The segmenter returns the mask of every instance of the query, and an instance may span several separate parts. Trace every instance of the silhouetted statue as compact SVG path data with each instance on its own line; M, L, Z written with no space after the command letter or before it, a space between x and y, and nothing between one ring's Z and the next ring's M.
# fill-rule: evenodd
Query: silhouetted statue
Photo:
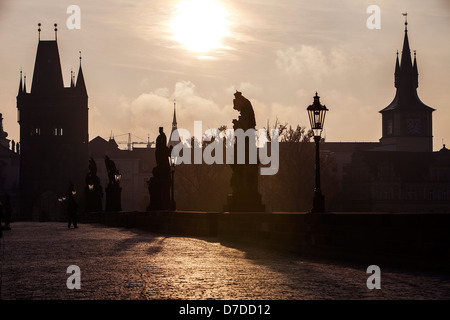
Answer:
M106 206L105 211L122 211L121 204L121 188L119 182L120 174L116 167L115 163L107 156L105 156L105 164L108 176L109 181L106 190Z
M256 143L256 139L255 131L256 123L254 111L250 101L243 96L241 92L236 91L232 107L240 113L238 119L233 119L233 130L243 129L245 133L248 130L253 130L253 134L249 134L245 141L245 164L238 164L237 159L238 151L236 141L234 143L234 164L230 164L232 171L232 175L230 183L233 194L228 195L228 199L227 203L224 207L224 211L259 212L265 212L265 207L261 201L261 196L258 191L258 164L251 164L249 161L250 158L249 153L250 150L256 150L256 148L250 149L250 143Z
M77 213L78 205L75 198L76 191L72 182L70 182L70 184L66 194L67 205L68 215L68 228L70 228L72 223L74 227L74 228L78 228L77 223Z
M233 129L242 129L245 131L249 129L255 129L256 125L256 122L253 108L250 101L243 96L241 92L236 91L235 95L235 99L233 101L233 108L241 113L240 114L237 121L235 118L233 121Z
M89 167L88 165L89 173L92 176L96 176L97 172L97 166L95 160L91 157L90 156L89 163Z
M167 146L167 139L162 127L160 127L159 130L159 136L157 137L155 147L156 145L155 154L157 166L158 167L169 167L169 163L168 158L170 156L169 149Z
M108 176L109 182L109 183L114 184L116 181L115 176L119 173L115 165L114 161L113 161L107 156L105 156L105 164Z
M88 167L89 171L86 176L85 182L86 182L85 190L86 198L86 205L85 212L98 212L102 210L102 205L103 191L101 186L99 177L97 175L97 166L95 161L91 156L89 160L89 165Z
M153 177L148 180L148 187L150 198L150 203L146 210L166 210L170 208L170 187L171 183L169 158L172 148L167 148L167 139L162 126L159 129L159 135L156 140L155 158L157 166L152 170Z

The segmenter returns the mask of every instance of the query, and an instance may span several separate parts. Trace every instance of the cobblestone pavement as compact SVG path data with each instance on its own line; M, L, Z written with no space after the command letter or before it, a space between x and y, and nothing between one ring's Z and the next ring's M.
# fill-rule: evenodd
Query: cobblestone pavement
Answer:
M369 276L366 272L367 267L338 263L327 263L317 260L307 260L249 246L231 246L222 244L213 239L204 239L158 235L134 229L111 228L96 224L81 224L78 229L68 229L65 223L15 222L11 231L5 231L1 242L1 299L68 299L182 299L284 300L317 299L450 299L450 276L424 273L386 270L381 266L381 290L369 290L365 284ZM69 290L65 284L69 276L66 272L69 265L78 265L81 271L81 289Z

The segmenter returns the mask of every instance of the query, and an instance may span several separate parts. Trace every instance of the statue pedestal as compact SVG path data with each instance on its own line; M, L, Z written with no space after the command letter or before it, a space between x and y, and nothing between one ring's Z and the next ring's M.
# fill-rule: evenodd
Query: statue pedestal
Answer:
M88 185L85 188L86 202L86 206L85 211L88 212L98 212L102 211L102 202L103 194L102 187L99 185L95 185L94 184L93 189L89 189Z
M109 212L116 211L122 211L121 204L121 192L122 188L117 184L113 184L109 183L105 190L106 192L106 202L105 211Z
M232 194L228 195L228 199L227 203L224 207L224 212L265 212L265 207L262 203L261 196L258 190L258 165L248 164L236 164L231 166L233 171L231 180Z
M148 185L150 200L149 206L147 207L147 211L158 210L172 210L172 204L170 200L170 188L171 184L170 169L169 167L155 167L153 170L153 177L149 179Z

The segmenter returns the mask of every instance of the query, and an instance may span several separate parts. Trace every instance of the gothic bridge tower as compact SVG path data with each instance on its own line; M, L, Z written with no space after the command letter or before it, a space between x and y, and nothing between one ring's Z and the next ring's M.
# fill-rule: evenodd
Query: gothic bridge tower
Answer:
M34 220L38 219L53 220L60 219L61 208L58 199L64 197L71 181L77 190L77 198L83 194L83 182L88 164L88 97L81 65L81 54L78 74L76 82L72 73L69 87L64 86L57 40L57 27L55 23L55 40L40 40L40 23L39 26L39 37L32 81L31 90L27 93L26 84L26 79L21 76L17 98L18 120L20 127L20 189L21 197L20 220Z

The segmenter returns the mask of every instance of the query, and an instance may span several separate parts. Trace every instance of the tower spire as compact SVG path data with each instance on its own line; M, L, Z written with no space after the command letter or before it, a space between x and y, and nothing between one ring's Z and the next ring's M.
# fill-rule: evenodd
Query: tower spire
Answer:
M82 57L81 56L81 51L79 51L80 57L79 56L80 62L78 76L76 84L76 87L82 95L86 95L87 97L87 92L83 74L82 70L81 61Z
M395 74L394 73L395 77L395 87L397 88L399 86L400 80L400 76L401 72L399 60L398 54L399 54L398 50L397 49L396 57Z
M174 128L177 129L176 112L176 101L174 98L174 111L173 115L172 130L174 130Z
M18 95L22 94L23 90L22 74L22 68L20 71L20 81L19 86Z
M54 26L55 36L55 41L57 41L57 32L58 28L57 30L57 25L55 22Z
M415 88L418 88L418 70L416 58L416 50L414 50L414 54L413 69L413 83Z
M174 110L173 117L171 135L170 133L168 144L170 146L175 146L177 143L178 145L177 139L173 139L172 137L175 131L177 131L176 111L176 101L174 98ZM179 137L178 140L179 142Z
M401 14L405 17L405 24L404 22L405 26L405 32L407 32L407 24L408 26L407 17L407 12Z
M71 67L71 71L70 75L71 73L70 80L70 87L73 88L75 86L74 81L73 69Z
M24 76L23 92L24 93L28 92L26 90L26 73Z
M408 68L408 69L412 67L411 54L408 37L407 30L406 25L407 27L407 22L405 22L405 31L403 47L402 51L401 62L401 66L402 70L407 70L404 68Z
M40 42L40 37L41 27L41 23L38 23L38 39Z
M383 112L401 109L408 109L421 110L425 112L431 112L435 110L424 104L419 98L417 93L418 83L418 77L416 53L414 49L414 58L412 61L407 29L408 22L406 21L407 13L402 13L405 18L405 26L403 46L400 61L397 53L395 69L395 80L396 94L394 99L387 107L379 112Z

